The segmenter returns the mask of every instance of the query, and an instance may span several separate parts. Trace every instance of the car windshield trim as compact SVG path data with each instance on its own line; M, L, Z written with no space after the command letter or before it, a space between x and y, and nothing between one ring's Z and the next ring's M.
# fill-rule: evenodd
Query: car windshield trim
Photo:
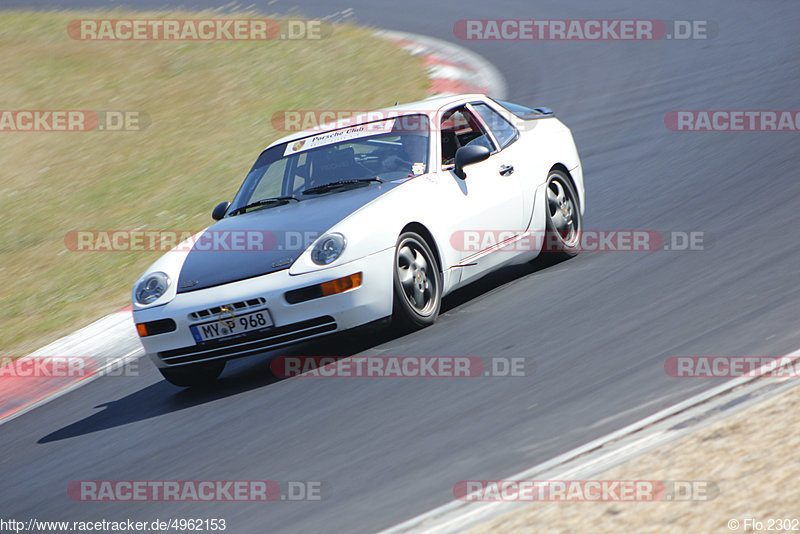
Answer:
M292 195L293 196L284 196L265 198L238 208L230 212L230 216L234 216L244 212L249 209L260 207L271 207L286 204L291 200L300 201L300 199Z
M384 180L377 177L373 177L369 178L365 178L342 180L335 181L325 184L307 189L301 192L304 195L313 195L325 193L333 189L347 187L355 185L371 183L371 182L384 183Z

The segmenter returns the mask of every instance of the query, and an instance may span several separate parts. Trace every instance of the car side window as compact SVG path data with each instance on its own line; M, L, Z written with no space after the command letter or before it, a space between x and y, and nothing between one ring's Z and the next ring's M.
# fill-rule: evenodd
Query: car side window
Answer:
M517 129L499 113L487 105L482 103L477 104L472 104L474 108L488 126L495 138L503 149L515 141L519 135Z
M455 162L455 154L458 148L469 145L483 145L493 152L496 150L489 136L477 119L464 105L445 112L440 123L442 160L442 165L449 165Z

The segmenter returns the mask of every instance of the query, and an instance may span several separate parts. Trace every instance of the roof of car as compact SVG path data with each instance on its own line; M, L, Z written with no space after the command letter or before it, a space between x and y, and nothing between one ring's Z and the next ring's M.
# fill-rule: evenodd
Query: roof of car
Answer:
M270 144L268 148L283 143L363 123L401 115L425 114L429 115L434 114L444 107L463 101L487 98L482 94L472 93L472 94L438 95L419 101L360 113L312 128L292 133Z

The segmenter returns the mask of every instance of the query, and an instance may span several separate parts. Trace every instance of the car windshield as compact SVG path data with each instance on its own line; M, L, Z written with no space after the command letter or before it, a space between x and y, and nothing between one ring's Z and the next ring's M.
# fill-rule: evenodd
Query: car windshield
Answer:
M229 213L238 213L238 209L265 199L295 197L300 200L321 194L336 193L375 182L399 180L428 172L430 131L428 118L424 115L411 115L327 132L274 146L264 151L253 166L233 201ZM281 204L277 202L263 203L263 208ZM326 184L339 183L336 187L324 188Z

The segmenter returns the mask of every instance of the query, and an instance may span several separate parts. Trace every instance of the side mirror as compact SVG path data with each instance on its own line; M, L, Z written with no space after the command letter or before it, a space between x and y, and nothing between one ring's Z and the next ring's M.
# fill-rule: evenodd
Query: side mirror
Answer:
M221 220L225 215L230 207L231 203L227 201L222 202L215 207L212 213L212 218L217 221Z
M469 145L460 148L456 151L455 158L454 173L462 180L466 179L466 173L463 171L465 166L477 163L486 160L491 155L491 151L487 147L480 145Z

